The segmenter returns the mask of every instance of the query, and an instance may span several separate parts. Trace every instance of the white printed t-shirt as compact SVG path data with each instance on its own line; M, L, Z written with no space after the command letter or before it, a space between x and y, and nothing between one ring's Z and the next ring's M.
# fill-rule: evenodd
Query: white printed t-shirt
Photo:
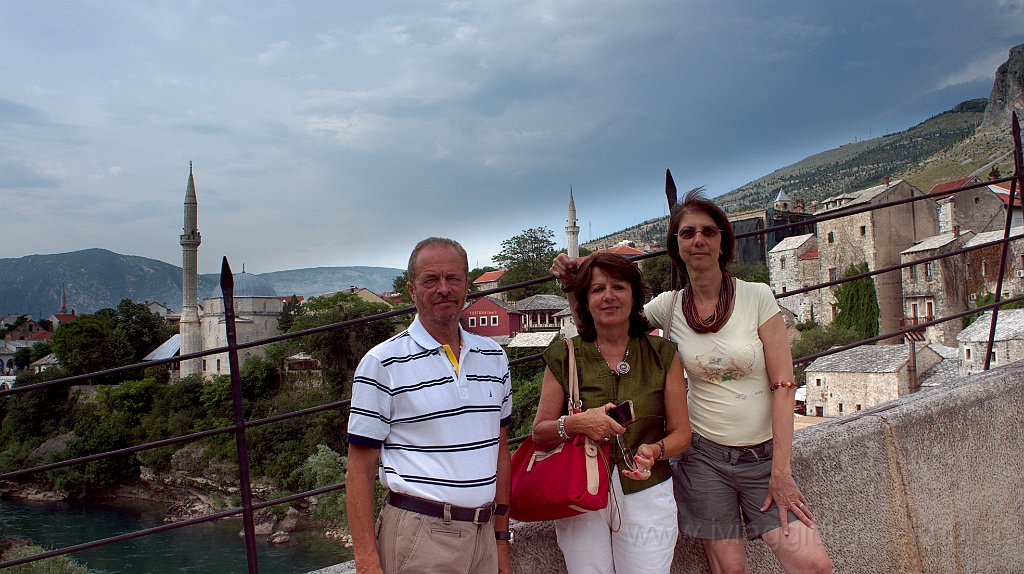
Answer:
M733 312L726 324L716 333L698 334L689 327L682 313L682 298L680 294L668 338L676 342L689 383L687 397L692 431L712 441L726 446L748 446L758 444L772 438L771 420L772 398L762 345L756 329L781 311L769 287L761 283L750 283L737 279ZM660 328L665 324L674 293L669 291L661 294L644 307L645 315L653 326Z
M511 421L511 386L507 357L499 345L488 338L475 335L460 328L461 342L458 375L441 345L423 327L417 317L408 329L371 349L360 362L354 377L348 433L348 443L380 449L381 467L379 477L383 486L392 491L464 507L479 507L491 503L495 496L500 429Z

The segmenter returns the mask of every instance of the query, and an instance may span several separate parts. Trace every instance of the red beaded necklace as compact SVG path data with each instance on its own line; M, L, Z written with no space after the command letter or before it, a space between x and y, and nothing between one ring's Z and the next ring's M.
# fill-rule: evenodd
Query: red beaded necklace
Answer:
M723 271L723 282L719 297L714 313L706 320L701 318L697 310L690 283L683 289L682 311L688 325L696 332L701 334L718 332L727 320L734 296L734 287L729 273Z

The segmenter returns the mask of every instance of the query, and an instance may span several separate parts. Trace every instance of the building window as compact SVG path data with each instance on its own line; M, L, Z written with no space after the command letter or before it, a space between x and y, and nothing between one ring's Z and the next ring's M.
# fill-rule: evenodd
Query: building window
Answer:
M927 277L931 277L932 275L932 264L933 263L929 262L924 264L925 270L925 276Z
M860 235L863 236L861 237L866 236L866 226L860 226Z
M828 236L828 243L834 243L834 232L829 232L827 238Z
M977 204L979 204L979 197L976 196L974 199L974 203Z
M838 412L841 416L844 412L844 407L842 403L839 403L838 406Z
M787 292L787 288L786 286L782 286L782 293L786 293Z
M206 371L207 369L207 363L205 359L203 359L202 362L202 367L203 371Z
M785 256L781 256L783 257L780 257L780 269L785 269L785 266L786 260Z
M490 319L490 325L493 326L498 326L499 324L499 319L497 315L492 315Z
M820 407L815 407L815 415L818 417L823 417L824 415L823 411L823 407L818 406Z
M982 277L987 277L987 262L984 260L982 260L981 265L981 273Z
M969 348L965 348L965 359L967 360L971 360L971 354L972 356L971 349Z
M829 271L829 281L833 281L837 280L838 277L837 268L830 268Z
M469 327L476 327L476 317L471 316L468 320Z
M916 318L919 316L918 309L918 303L917 305L916 303L911 305L912 313L912 317Z
M221 369L221 361L222 360L218 359L216 361L216 372L218 372L219 373Z
M965 266L965 278L970 281L971 276L971 272L972 264L968 262Z
M816 386L820 387L821 385L822 387L822 380L819 378L817 378L816 381Z
M917 272L916 265L912 265L909 269L910 269L910 276L913 280L917 278Z
M862 405L860 404L856 404L855 406L855 410L858 411L862 410Z
M991 354L990 363L994 365L995 364L997 363L997 355L995 351L994 350Z
M934 317L933 302L929 300L926 304L927 314L926 312L927 317Z

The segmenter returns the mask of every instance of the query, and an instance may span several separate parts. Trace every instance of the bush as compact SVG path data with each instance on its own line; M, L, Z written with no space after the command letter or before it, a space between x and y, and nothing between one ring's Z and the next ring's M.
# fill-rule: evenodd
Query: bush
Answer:
M767 265L760 263L753 264L741 262L733 262L728 267L729 272L732 276L747 282L758 282L770 285Z
M801 337L792 344L792 358L797 359L827 350L835 346L841 346L862 340L856 330L841 328L834 323L824 330L818 325L801 333ZM796 366L795 375L797 384L802 386L806 381L805 368L810 363L803 363Z
M305 491L330 486L344 482L347 459L325 445L321 444L317 446L317 452L309 456L303 464L296 470L297 480ZM344 490L338 490L316 496L316 503L311 510L311 516L336 524L342 524L345 520L345 506L346 502Z
M88 568L65 556L57 556L42 560L11 567L5 570L5 574L88 574ZM8 550L11 538L0 541L0 555L6 561L41 554L44 550L40 546L30 545Z
M530 379L522 379L514 380L513 389L512 423L506 429L507 437L510 439L532 433L532 427L539 403L543 378L543 372L538 372Z

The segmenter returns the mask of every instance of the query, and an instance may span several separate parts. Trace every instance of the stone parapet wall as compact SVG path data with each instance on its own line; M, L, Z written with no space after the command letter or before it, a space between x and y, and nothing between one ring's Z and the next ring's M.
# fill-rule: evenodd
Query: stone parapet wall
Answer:
M1024 567L1024 537L1021 532L1024 501L1024 363L1015 363L968 377L948 387L906 396L869 411L797 431L794 441L793 469L810 503L837 573L873 573L882 572L977 573L1019 571ZM566 572L551 523L517 524L513 558L516 572ZM672 572L708 572L705 556L697 540L680 536ZM782 572L767 546L760 539L746 544L752 572Z

